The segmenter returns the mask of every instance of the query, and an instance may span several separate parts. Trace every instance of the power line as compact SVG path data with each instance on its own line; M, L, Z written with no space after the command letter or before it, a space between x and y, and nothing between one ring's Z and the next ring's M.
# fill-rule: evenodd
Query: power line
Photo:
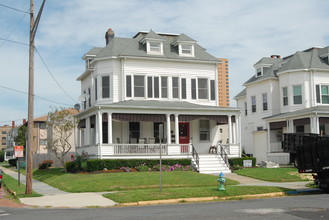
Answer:
M7 41L13 43L24 45L29 46L29 44L27 43L20 42L7 39L0 37L0 40Z
M34 94L34 96L40 99L50 102L57 104L69 106L73 106L72 105L58 102L50 100L46 98L44 98L40 96ZM30 93L19 90L15 89L0 85L0 87L6 89L21 93L28 94Z
M35 49L42 62L46 68L48 72L52 77L53 79L62 91L75 103L78 102L75 99L70 96L58 82L55 78L54 76L47 65L46 64L44 60L36 47L35 48Z
M21 18L16 24L14 27L11 31L6 38L6 40L3 40L3 41L0 46L0 48L3 46L6 41L8 41L9 37L12 35L15 30L25 17L26 15L25 13Z
M28 12L29 10L27 12L19 9L4 5L0 3L0 6L14 10L20 12L28 14L30 13Z

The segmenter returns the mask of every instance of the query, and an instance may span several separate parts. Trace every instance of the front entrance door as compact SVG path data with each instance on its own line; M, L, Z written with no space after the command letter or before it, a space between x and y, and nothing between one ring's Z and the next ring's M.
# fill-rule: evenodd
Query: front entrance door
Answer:
M189 122L179 122L179 144L188 144L190 139L189 126Z

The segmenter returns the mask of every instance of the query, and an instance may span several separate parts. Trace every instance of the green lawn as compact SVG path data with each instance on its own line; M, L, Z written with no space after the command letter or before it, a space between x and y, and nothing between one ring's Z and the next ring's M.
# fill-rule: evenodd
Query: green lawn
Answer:
M210 187L179 188L164 189L160 193L159 189L145 190L127 191L115 193L110 193L103 195L103 196L112 200L119 203L128 203L142 201L160 200L169 199L187 198L206 197L220 197L248 195L255 194L259 194L277 192L284 192L289 190L281 188L275 187L253 186L227 186L225 191L218 191L216 187Z
M25 195L25 185L21 183L19 187L18 182L19 181L15 179L4 173L3 174L3 182L6 186L6 188L10 188L12 191L16 192L18 198L27 197L36 197L41 196L43 195L37 194L34 190L32 195Z
M288 182L305 181L309 181L303 177L304 174L298 174L298 173L297 169L293 168L246 168L239 170L233 172L237 173L237 174L262 180L274 182Z
M49 170L36 170L33 175L33 178L41 181L67 192L99 192L112 191L127 190L150 189L159 188L159 172L131 172L109 173L85 174L75 174L65 173L61 170L63 169L53 168ZM200 174L196 172L175 171L173 172L163 172L163 188L174 188L197 187L202 187L209 186L216 187L218 177L204 174ZM239 183L229 179L225 185L232 185Z

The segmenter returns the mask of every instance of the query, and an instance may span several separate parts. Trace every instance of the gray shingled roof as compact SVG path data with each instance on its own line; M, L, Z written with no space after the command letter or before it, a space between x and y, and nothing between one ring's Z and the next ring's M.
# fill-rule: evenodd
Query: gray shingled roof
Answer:
M307 108L303 109L292 112L288 112L275 115L263 118L263 119L274 120L284 119L289 118L296 117L304 115L312 114L317 113L322 113L329 114L329 106L315 106L317 107Z
M329 70L329 63L319 56L322 54L325 54L329 47L325 48L312 48L302 52L297 52L294 54L283 59L275 58L271 58L265 57L258 61L255 65L262 65L266 66L269 65L273 65L270 67L264 67L262 76L258 77L254 75L248 80L244 84L252 83L263 80L269 78L277 78L277 75L285 71L303 69L324 69ZM318 52L321 51L321 54Z
M196 43L194 47L195 56L193 57L179 56L178 51L178 46L173 46L172 43L176 40L178 35L168 34L157 34L152 31L148 33L141 32L133 38L123 38L115 37L110 41L108 45L101 49L97 48L93 48L91 51L95 52L100 51L96 55L95 59L109 57L113 56L130 57L146 57L164 59L171 59L203 61L207 61L217 63L220 61L217 58L206 52L206 50ZM146 37L151 38L164 39L163 46L163 55L147 54L146 49L146 45L140 42L142 40ZM181 34L182 39L192 41L196 42L194 40L183 34Z
M235 99L240 98L246 96L246 88L244 89L233 98Z

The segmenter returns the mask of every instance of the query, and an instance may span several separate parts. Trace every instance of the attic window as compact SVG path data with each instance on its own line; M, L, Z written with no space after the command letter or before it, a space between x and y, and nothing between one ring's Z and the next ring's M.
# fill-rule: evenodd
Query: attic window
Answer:
M193 45L189 44L180 44L179 47L179 54L183 56L194 56L194 49Z
M256 77L259 77L263 75L262 72L262 68L257 68L256 71Z
M147 42L147 53L154 54L163 54L162 43L163 42Z
M87 70L93 69L93 65L91 63L93 59L92 58L88 58L87 60L86 58L86 69L89 69Z

